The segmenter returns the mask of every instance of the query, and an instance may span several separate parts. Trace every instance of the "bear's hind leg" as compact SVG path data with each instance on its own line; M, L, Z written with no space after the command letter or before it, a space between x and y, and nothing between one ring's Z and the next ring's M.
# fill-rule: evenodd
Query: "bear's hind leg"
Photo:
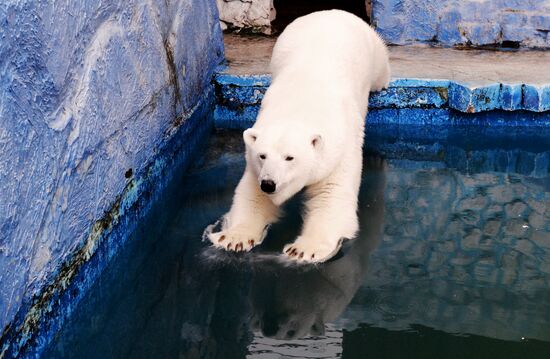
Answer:
M371 91L375 92L380 91L389 87L390 77L391 77L389 64L386 59L386 63L381 66L381 70L376 79L373 83L371 87Z
M272 202L259 188L257 181L251 172L247 169L244 174L236 189L231 209L224 217L224 225L220 232L208 234L208 237L214 246L235 251L248 251L262 242L265 228L278 219L279 209Z

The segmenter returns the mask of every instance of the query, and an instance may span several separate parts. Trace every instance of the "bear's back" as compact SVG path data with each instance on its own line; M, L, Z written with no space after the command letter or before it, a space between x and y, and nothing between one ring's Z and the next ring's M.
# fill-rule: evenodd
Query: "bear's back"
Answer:
M373 50L378 36L363 20L353 14L337 10L315 12L297 19L288 26L279 37L274 48L270 66L272 74L276 76L287 67L303 66L305 68L310 68L319 65L334 70L343 65L348 69L368 66L369 55Z
M295 90L296 84L301 82L300 91L306 92L310 91L316 93L318 98L339 97L346 97L352 100L358 107L366 110L369 92L374 79L376 54L382 51L387 58L385 46L374 30L359 17L341 10L329 10L316 12L297 19L286 28L277 40L273 52L270 67L272 75L272 85L279 87L278 92L290 94ZM296 94L304 101L308 100L299 94ZM326 96L319 92L327 92Z

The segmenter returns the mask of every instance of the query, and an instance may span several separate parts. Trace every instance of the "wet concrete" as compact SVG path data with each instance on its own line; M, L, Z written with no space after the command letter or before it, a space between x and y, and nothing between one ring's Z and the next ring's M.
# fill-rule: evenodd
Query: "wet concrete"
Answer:
M483 86L495 83L542 85L550 84L550 51L502 51L480 50L462 50L442 48L434 48L427 46L390 46L390 60L392 67L392 78L441 79L454 81L476 86ZM249 36L241 36L233 34L225 34L224 39L226 50L226 57L230 66L223 73L235 75L254 75L269 74L268 65L273 45L276 41L276 37Z

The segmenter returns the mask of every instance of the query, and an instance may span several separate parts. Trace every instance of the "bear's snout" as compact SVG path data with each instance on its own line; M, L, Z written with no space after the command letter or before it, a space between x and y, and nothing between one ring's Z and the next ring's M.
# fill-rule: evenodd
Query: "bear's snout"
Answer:
M276 185L274 181L270 180L262 180L260 186L262 191L269 194L274 193L276 189Z

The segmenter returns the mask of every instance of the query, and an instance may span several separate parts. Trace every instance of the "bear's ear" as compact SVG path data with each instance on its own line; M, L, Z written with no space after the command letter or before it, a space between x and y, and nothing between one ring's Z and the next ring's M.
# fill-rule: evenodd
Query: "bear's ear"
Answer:
M250 146L257 140L258 136L258 131L252 128L249 128L243 132L243 138L246 145Z
M322 139L321 135L317 134L313 136L312 135L311 144L312 146L317 149L320 149L322 145Z

